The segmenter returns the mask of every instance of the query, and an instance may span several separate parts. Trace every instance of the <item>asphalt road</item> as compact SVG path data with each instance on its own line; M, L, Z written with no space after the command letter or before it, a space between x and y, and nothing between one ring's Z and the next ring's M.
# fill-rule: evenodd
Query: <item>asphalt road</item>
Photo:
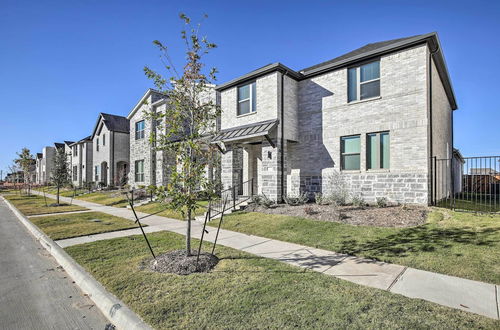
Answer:
M0 329L104 329L109 322L100 312L90 299L85 296L53 258L32 236L3 201L0 201Z

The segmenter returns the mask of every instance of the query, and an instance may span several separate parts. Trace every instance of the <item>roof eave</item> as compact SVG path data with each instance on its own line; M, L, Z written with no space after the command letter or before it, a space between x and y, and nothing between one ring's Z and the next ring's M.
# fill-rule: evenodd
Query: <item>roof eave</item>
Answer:
M265 66L249 73L241 76L230 81L222 84L215 87L215 90L220 92L221 91L252 80L272 72L279 71L297 80L302 79L302 74L297 72L278 62L276 62Z

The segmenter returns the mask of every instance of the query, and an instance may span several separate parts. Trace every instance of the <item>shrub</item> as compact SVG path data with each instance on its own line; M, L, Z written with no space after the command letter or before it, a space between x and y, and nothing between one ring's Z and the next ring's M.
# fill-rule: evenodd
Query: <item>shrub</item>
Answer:
M377 207L381 208L386 207L387 207L388 203L388 201L386 197L377 197L376 200Z
M362 207L366 205L366 203L362 197L361 195L354 195L353 197L352 195L351 201L352 205L356 207Z
M304 204L309 200L308 195L306 192L304 192L296 196L285 196L283 197L286 204L290 205L291 206L303 205Z
M329 197L320 193L316 193L314 194L315 198L315 203L319 205L327 205L331 202Z
M339 205L346 205L351 193L349 189L349 186L345 178L345 176L338 172L334 172L327 176L328 184L330 187L331 194L329 199Z
M268 208L272 207L276 205L276 203L268 198L265 194L261 194L263 195L256 195L252 196L252 201L257 205L262 206L266 208Z

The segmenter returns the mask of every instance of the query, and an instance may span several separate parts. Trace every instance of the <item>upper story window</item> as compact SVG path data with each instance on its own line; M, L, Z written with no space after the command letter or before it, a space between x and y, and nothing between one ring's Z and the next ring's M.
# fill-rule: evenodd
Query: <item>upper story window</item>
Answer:
M247 85L239 86L237 89L238 98L237 111L237 115L242 115L256 112L256 84L257 83L253 82Z
M96 151L99 151L99 138L97 138L96 141Z
M136 140L143 139L145 135L145 121L143 120L140 121L135 123L135 138Z
M105 146L106 140L106 136L107 135L103 134L102 139L102 145Z
M390 161L390 145L389 132L382 132L378 133L373 133L367 134L367 169L388 169Z
M76 145L74 146L73 147L73 153L75 157L78 156L78 146Z
M360 135L351 136L341 137L341 170L360 170Z
M376 61L361 66L350 68L348 70L348 102L362 100L380 96L380 61Z

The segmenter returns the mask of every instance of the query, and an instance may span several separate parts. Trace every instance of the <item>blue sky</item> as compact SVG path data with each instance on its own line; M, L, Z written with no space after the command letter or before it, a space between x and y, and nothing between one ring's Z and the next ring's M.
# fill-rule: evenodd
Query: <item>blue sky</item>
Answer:
M76 140L90 134L99 112L127 115L151 83L142 72L144 65L159 67L158 53L151 42L157 38L170 46L175 61L182 64L183 50L178 34L182 26L177 13L184 12L196 20L206 13L210 16L204 23L203 32L220 47L205 59L209 65L217 67L220 71L218 83L222 83L266 64L279 61L292 68L298 70L332 58L368 43L436 31L440 37L459 107L455 114L455 144L465 156L500 155L500 114L498 78L500 74L500 1L256 1L99 1L95 0L51 1L0 0L0 128L0 169L5 171L18 150L26 145L34 153L56 141Z

